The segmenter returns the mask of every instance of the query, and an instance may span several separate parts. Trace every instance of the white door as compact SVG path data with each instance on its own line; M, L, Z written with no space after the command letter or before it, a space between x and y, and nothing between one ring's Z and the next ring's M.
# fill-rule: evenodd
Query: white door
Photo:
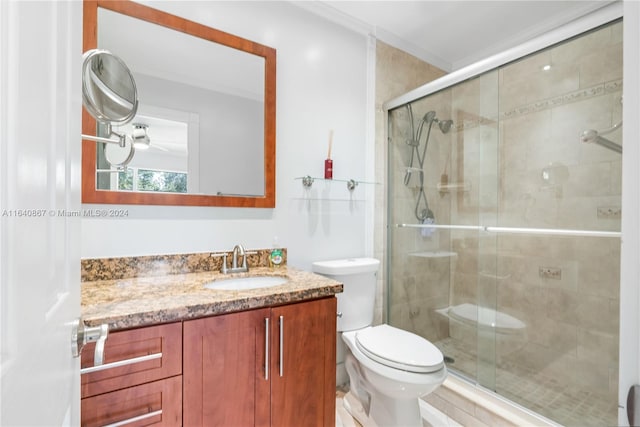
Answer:
M82 1L9 1L1 0L0 5L0 351L0 425L56 426L79 425L79 361L71 357L71 322L80 315L80 253L79 242L80 218L66 216L80 210L80 120L81 111L80 78L82 39Z

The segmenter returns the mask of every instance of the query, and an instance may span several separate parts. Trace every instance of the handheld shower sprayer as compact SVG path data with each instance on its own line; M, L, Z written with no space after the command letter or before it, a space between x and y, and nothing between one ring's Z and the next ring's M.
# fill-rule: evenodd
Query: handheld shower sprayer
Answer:
M438 125L439 130L444 134L450 131L453 124L452 120L442 120L438 119L434 110L428 111L422 118L416 129L414 125L413 112L410 104L405 105L409 116L409 121L411 134L411 138L405 141L411 148L411 156L409 166L406 170L404 178L404 185L409 186L413 172L417 171L419 174L419 192L414 212L417 219L423 223L426 221L433 222L435 218L433 211L430 208L426 195L424 185L424 164L432 127L434 123ZM427 128L422 154L419 149L422 138L422 134L426 124ZM419 167L414 167L414 161L417 157Z
M428 112L427 112L423 118L423 121L428 122L430 122L436 120L436 112L432 110Z

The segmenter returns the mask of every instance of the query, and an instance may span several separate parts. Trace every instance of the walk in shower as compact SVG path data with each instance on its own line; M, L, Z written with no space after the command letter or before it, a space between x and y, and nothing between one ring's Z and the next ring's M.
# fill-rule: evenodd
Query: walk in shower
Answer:
M616 21L519 59L427 93L388 107L388 286L387 311L389 323L429 339L442 350L451 371L549 419L568 426L617 425L620 257L622 117L622 21Z

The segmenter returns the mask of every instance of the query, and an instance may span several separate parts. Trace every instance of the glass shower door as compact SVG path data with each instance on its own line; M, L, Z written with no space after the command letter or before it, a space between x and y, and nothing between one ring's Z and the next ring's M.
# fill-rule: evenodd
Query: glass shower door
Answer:
M557 422L571 426L615 425L617 421L621 200L622 22L615 22L389 111L388 194L388 319L391 324L426 337L441 349L451 371ZM584 131L596 130L603 134L599 141L585 144Z

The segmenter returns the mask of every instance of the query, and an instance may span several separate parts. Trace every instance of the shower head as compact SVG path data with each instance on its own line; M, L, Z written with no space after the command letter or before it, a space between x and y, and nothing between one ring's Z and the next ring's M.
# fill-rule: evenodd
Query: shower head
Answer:
M442 120L438 121L438 125L441 131L445 134L449 132L453 123L453 121L449 119L450 120Z

